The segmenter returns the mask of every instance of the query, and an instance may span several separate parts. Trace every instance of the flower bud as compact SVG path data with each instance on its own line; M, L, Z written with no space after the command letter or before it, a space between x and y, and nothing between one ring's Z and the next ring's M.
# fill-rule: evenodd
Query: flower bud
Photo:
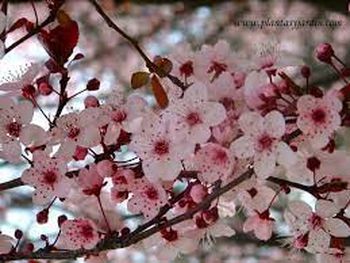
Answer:
M311 74L310 68L308 66L304 65L303 67L302 65L301 71L300 69L301 75L305 78L309 78Z
M39 224L43 224L47 223L48 219L49 210L47 209L43 209L43 210L38 213L37 212L36 219Z
M53 90L52 86L49 83L45 82L41 82L38 86L38 90L41 95L47 96L51 94Z
M85 108L94 108L99 107L99 104L100 106L98 99L94 96L90 95L86 97L84 101Z
M334 54L334 51L331 45L327 43L322 43L318 45L316 49L316 55L317 59L323 62L327 63L331 63L331 59Z
M201 184L197 184L193 186L192 187L190 191L190 195L194 202L199 203L207 196L207 188Z

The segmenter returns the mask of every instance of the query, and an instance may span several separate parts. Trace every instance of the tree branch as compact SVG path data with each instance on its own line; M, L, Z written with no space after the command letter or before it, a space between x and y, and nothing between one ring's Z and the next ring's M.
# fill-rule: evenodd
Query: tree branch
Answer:
M172 82L183 90L185 90L187 87L181 80L174 76L169 73L164 72L164 70L160 68L155 64L152 61L141 48L137 40L136 40L130 36L125 32L115 23L112 20L104 11L100 5L98 4L96 0L89 0L91 4L95 7L96 10L105 21L109 27L110 27L130 43L136 50L140 55L145 62L147 68L152 72L154 72L161 76L164 75Z

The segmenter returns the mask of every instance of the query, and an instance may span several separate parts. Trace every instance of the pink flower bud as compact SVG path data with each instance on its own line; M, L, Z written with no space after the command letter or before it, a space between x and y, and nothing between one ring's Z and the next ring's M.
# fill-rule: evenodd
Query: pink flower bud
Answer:
M37 213L36 217L37 221L39 224L43 224L47 223L48 219L49 210L47 209L43 209L43 210L38 213Z
M98 100L95 96L89 95L91 96L87 96L84 101L85 108L92 108L99 107L99 105L100 105Z
M97 172L98 172L100 176L105 177L111 177L114 172L113 166L114 166L113 162L109 160L103 160L98 163L97 164Z
M53 90L52 86L48 83L46 82L41 82L38 86L38 90L40 94L46 96L51 94Z
M316 55L317 59L323 62L327 63L331 63L331 59L334 54L334 51L331 45L327 43L322 43L318 45L316 49Z
M308 66L304 65L303 67L302 65L301 71L300 69L301 75L305 78L309 78L311 74L310 68Z
M245 82L246 74L243 72L236 72L233 76L234 82L238 89L239 88L243 86Z
M94 78L90 80L89 80L87 84L87 90L92 91L98 90L100 86L100 81L98 79Z
M197 184L193 186L190 191L190 195L194 202L199 203L207 196L207 188L204 186L200 184Z

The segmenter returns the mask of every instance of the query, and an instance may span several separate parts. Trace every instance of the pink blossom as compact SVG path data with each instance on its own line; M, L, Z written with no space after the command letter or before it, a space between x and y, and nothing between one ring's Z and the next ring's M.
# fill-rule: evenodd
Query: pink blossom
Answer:
M45 132L42 128L36 125L30 124L33 116L33 105L28 101L23 101L16 105L11 99L4 97L0 97L0 157L12 163L18 163L21 159L21 147L20 142L21 142L29 146L37 146L44 142Z
M28 86L32 85L35 79L35 76L36 78L42 69L44 74L48 73L48 71L42 64L36 63L32 63L28 65L19 69L18 72L10 72L9 77L6 78L4 83L0 84L0 91L5 91L7 96L8 95L13 96L21 94L23 88L25 88Z
M274 220L269 217L269 215L268 210L264 212L266 213L258 214L260 213L256 213L253 215L249 216L247 220L245 222L243 227L243 231L246 232L254 231L255 236L259 239L265 241L271 238L274 222Z
M194 63L195 76L203 82L208 83L220 76L224 72L234 72L236 68L237 59L234 59L232 51L228 42L220 40L213 46L203 45L200 52L196 53Z
M308 249L311 251L319 251L325 248L330 241L330 235L337 237L346 237L350 236L350 228L345 222L338 218L333 217L340 211L340 207L336 206L332 201L322 200L317 200L314 213L309 205L300 201L294 201L289 204L289 211L285 212L286 221L296 235L304 234L308 233Z
M171 130L170 124L170 120L166 118L150 118L143 124L144 126L140 133L133 134L131 142L129 145L130 150L134 151L142 160L142 167L146 177L151 181L156 181L160 179L165 181L169 181L175 179L182 169L181 160L187 157L194 149L194 144L188 143L185 139L183 133Z
M71 186L71 182L65 175L67 168L66 163L62 159L56 158L51 158L45 153L37 150L34 154L33 161L34 165L30 168L25 170L22 175L21 180L26 184L33 186L35 189L33 196L33 203L43 205L49 203L53 197L65 198L68 194L70 190Z
M244 135L233 142L230 147L231 150L235 156L242 159L245 158L254 157L254 170L257 175L262 178L265 178L273 174L275 170L276 162L282 165L290 165L294 163L295 159L294 153L286 143L281 141L281 137L285 134L285 122L282 114L277 111L269 112L264 118L255 112L248 112L243 114L239 119L239 125L244 134Z
M209 102L208 99L207 88L203 85L194 84L186 90L183 98L173 103L173 104L169 106L169 113L175 115L174 125L176 129L187 131L187 140L193 143L203 143L207 141L211 135L210 127L217 125L223 121L226 117L226 112L224 107L222 104L215 102Z
M204 145L189 159L185 163L186 169L191 170L199 171L199 178L202 182L207 183L214 183L217 179L225 180L232 172L235 164L235 160L228 149L223 147L218 144L213 143L209 143Z
M103 177L98 173L97 166L96 164L91 164L88 168L84 168L79 171L78 182L79 186L82 190L83 193L87 195L94 195L99 196L101 189L103 185Z
M127 199L130 191L134 188L135 177L135 173L130 169L118 169L114 175L112 176L112 180L114 185L111 190L111 197L113 201L119 203Z
M313 145L320 148L324 146L328 143L330 136L340 127L341 121L339 113L342 108L342 103L337 97L332 94L327 94L321 98L317 98L310 95L305 95L299 98L297 105L299 115L297 121L297 126L310 141Z
M135 179L134 184L133 182L132 197L128 201L127 205L128 209L131 213L143 213L146 219L152 218L158 214L160 208L167 203L167 195L164 189L161 185L157 184L151 183L145 178Z
M61 234L58 243L58 247L65 249L72 250L84 248L85 249L90 249L94 248L100 239L98 234L96 228L95 224L89 219L77 218L79 219L67 220L61 225Z

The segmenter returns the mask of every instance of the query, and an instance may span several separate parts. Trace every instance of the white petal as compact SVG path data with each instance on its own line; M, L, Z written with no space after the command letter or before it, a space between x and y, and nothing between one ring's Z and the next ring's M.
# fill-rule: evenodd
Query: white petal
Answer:
M26 124L30 122L33 116L34 110L32 103L28 101L23 101L17 106L17 110L20 115L21 121L22 124Z
M288 206L291 213L297 217L297 218L305 220L311 215L312 211L311 207L307 204L305 202L299 201L291 201Z
M345 237L343 238L350 236L350 229L348 225L342 220L337 218L331 218L327 220L326 220L324 224L324 227L327 232L332 235L336 237Z
M264 129L264 119L259 113L255 112L247 112L243 114L242 114L239 119L238 121L240 126L240 128L245 134L250 135L256 135L261 133Z
M189 87L186 91L184 95L184 99L187 101L198 102L204 102L208 100L207 87L201 83L199 82L195 82L194 84Z
M104 139L104 143L107 145L116 144L118 138L120 134L121 128L121 126L117 124L111 123L110 123L107 128L106 135L105 133Z
M30 125L26 125L22 130L20 134L20 140L24 145L29 146L39 146L45 144L47 139L45 130L39 126L34 124L28 124Z
M337 206L334 202L326 200L317 200L316 206L315 210L318 215L323 218L328 218L333 216L338 213L340 209Z
M211 127L219 124L226 119L226 111L224 107L221 103L213 102L208 102L201 105L201 109L203 114L202 116L204 123L205 123Z
M280 112L276 111L271 111L265 116L264 121L264 127L267 133L273 137L275 138L279 138L283 136L285 132L285 121L283 116Z
M272 175L275 170L276 164L276 155L275 155L272 153L266 154L268 153L263 152L259 154L256 154L254 157L254 170L258 177L259 177L263 179L268 177Z
M297 156L287 144L283 142L280 142L277 147L277 163L278 163L286 167L290 167L294 165L297 161Z
M253 156L255 151L254 150L254 145L252 139L248 136L243 136L239 138L232 143L231 144L230 149L234 156L241 159L248 158Z
M155 182L159 180L160 179L166 181L170 181L175 179L178 175L182 169L182 166L180 161L174 160L154 160L150 161L144 160L142 164L145 175L151 182Z

